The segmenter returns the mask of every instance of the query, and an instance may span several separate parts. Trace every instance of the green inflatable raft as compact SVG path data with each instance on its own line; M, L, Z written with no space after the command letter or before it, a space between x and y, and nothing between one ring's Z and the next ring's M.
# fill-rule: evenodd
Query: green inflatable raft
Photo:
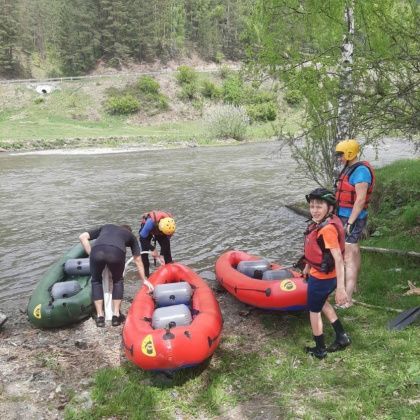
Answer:
M62 258L52 265L37 285L29 301L27 309L28 320L35 326L39 328L53 328L66 326L84 319L92 315L93 307L91 293L91 279L89 267L89 259L81 244L77 244L66 253Z

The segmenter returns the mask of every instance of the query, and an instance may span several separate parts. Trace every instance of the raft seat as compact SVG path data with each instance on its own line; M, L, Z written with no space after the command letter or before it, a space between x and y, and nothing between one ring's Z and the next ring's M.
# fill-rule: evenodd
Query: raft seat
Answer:
M238 271L247 276L256 279L262 279L263 275L266 271L270 269L271 265L269 261L265 259L260 260L244 261L240 261L236 268Z
M68 298L73 296L80 292L82 288L80 284L77 280L68 280L70 281L58 282L54 284L51 290L51 295L54 300Z
M192 293L192 289L189 283L185 282L178 282L174 283L170 283L162 284L156 286L153 293L153 297L155 301L157 307L162 307L182 304L189 305L191 300Z
M175 305L157 308L153 313L152 318L152 328L157 329L161 328L168 329L173 328L177 326L185 326L190 325L192 321L192 317L190 309L184 304L178 304L180 305Z
M71 259L69 259L65 262L64 267L64 272L69 276L79 276L90 275L90 266L89 257L85 258Z

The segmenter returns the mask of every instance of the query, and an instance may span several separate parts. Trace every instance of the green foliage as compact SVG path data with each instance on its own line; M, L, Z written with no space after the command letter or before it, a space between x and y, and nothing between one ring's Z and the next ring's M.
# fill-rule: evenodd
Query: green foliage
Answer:
M0 3L0 17L1 15L0 24L0 76L6 76L10 77L17 73L19 66L17 54L18 35L19 27L17 16L17 6L16 1L9 0L5 0Z
M323 185L331 184L334 176L334 144L341 138L363 136L366 144L393 130L400 130L404 137L413 138L418 132L418 104L420 99L417 79L419 6L414 0L405 1L359 2L338 1L329 3L328 8L321 2L313 1L297 2L293 0L257 0L252 10L248 35L251 40L248 50L249 69L254 73L269 74L282 81L290 93L285 97L290 105L302 98L304 109L301 120L301 135L290 136L285 133L278 133L291 148L293 155L300 166L305 168L307 177ZM343 52L353 51L352 57L343 57ZM354 17L354 21L349 23L349 17ZM354 25L354 33L348 30Z
M60 68L64 75L79 75L84 73L91 69L95 65L96 59L98 35L95 29L96 17L97 10L95 6L89 2L78 0L71 3L67 2L62 3L60 9L58 33L56 43L58 50L58 56L60 63Z
M373 237L370 241L376 244L381 244L385 241L388 241L387 236L392 233L393 240L401 243L400 247L407 249L414 248L419 249L420 221L420 162L417 160L402 160L380 169L376 170L376 183L373 194L371 199L369 223L369 229Z
M297 105L301 104L302 100L303 100L303 96L299 90L292 89L290 90L288 89L285 94L284 98L289 105L293 107L297 106Z
M140 104L137 99L130 95L125 95L123 96L117 96L108 98L105 105L107 112L113 115L126 115L131 114L137 112L140 108Z
M160 93L160 85L155 79L149 76L143 76L134 84L130 84L123 88L119 89L112 87L107 90L107 94L108 98L120 97L124 97L128 96L134 98L142 106L142 110L149 115L153 115L166 110L169 108L168 98L164 94Z
M219 99L222 95L222 89L214 83L208 80L203 80L201 88L201 93L203 97L210 99Z
M238 75L234 74L236 75L231 75L226 78L223 83L222 90L223 88L223 99L225 103L236 105L238 106L242 103L244 96L244 88L242 79Z
M226 65L224 64L220 66L219 71L219 77L222 79L226 79L233 73L232 70Z
M264 102L262 103L258 103L247 105L246 108L247 113L251 120L252 121L265 122L270 121L274 121L277 116L277 110L275 104L272 102Z
M225 59L225 57L223 53L219 51L215 54L214 61L219 64Z
M245 110L241 107L233 106L235 105L218 105L213 107L208 110L205 116L206 125L208 128L210 135L217 138L232 138L238 140L244 140L249 124L249 119Z
M179 98L184 101L190 101L196 99L198 94L198 88L196 83L183 83L181 87L181 91L179 93Z
M139 78L137 85L140 91L144 93L153 94L155 95L159 93L160 87L159 82L154 79L153 77L149 76L146 75Z
M195 84L198 78L198 73L191 67L184 65L178 67L176 77L178 84L182 86L187 84L191 85Z

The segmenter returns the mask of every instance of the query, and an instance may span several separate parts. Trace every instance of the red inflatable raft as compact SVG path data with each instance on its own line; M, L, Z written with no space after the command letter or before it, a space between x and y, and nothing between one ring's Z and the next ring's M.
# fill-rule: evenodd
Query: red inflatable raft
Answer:
M191 286L193 292L190 303L192 318L192 322L188 325L153 329L152 324L152 317L155 310L155 301L144 285L136 296L129 310L123 331L123 341L127 358L144 370L170 370L188 367L199 364L211 356L219 344L223 322L219 305L212 291L202 278L186 266L178 263L171 263L161 267L152 274L149 280L154 286L171 283L186 282Z
M300 273L287 269L282 269L281 265L266 263L269 265L268 270L282 270L280 271L271 271L275 274L278 273L283 274L281 280L266 280L253 278L237 270L238 264L244 261L260 261L261 257L253 256L241 251L228 251L220 256L217 260L215 268L216 274L216 278L223 287L236 298L242 302L259 308L275 310L299 310L306 309L307 301L307 285Z

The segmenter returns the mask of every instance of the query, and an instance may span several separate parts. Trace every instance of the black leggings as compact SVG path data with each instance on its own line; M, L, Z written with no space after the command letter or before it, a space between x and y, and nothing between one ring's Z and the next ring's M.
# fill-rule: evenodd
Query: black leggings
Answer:
M112 296L113 300L121 300L123 297L123 273L125 265L125 253L118 248L108 245L99 245L92 248L90 256L90 267L92 278L92 296L93 300L103 300L104 296L102 281L102 273L106 265L108 267L112 275L113 287Z
M155 237L161 248L161 252L160 252L163 256L166 264L172 262L172 259L170 245L170 238L165 235L156 235ZM143 254L141 255L146 277L149 277L150 271L149 254ZM150 250L150 244L152 237L145 239L140 238L141 242L142 251Z

